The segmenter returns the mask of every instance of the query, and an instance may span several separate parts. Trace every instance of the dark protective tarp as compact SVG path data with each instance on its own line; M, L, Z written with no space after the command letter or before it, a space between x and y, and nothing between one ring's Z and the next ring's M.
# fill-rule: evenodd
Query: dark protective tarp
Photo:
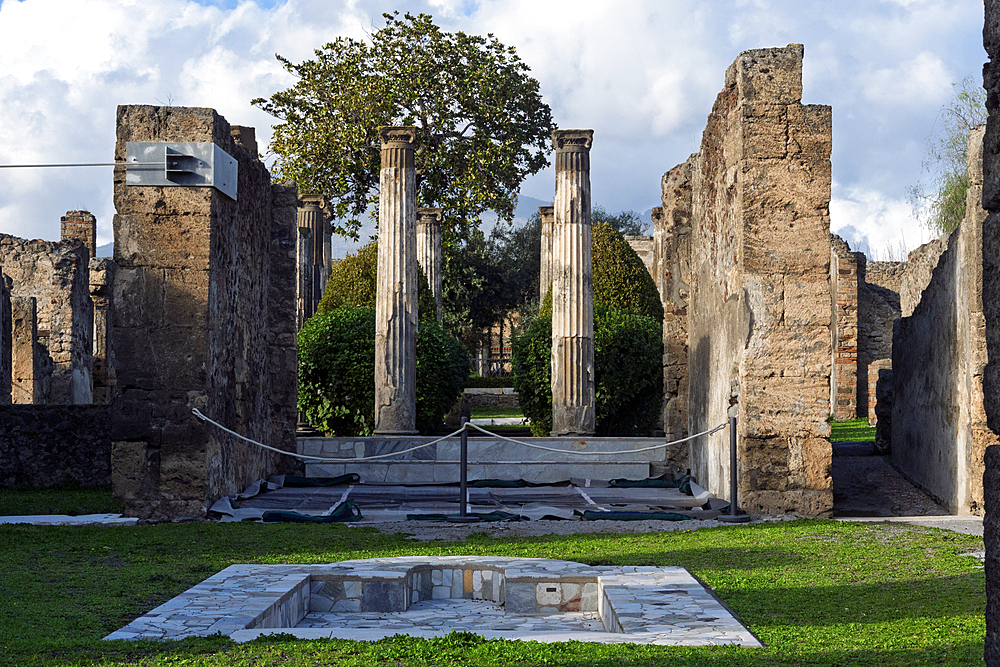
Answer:
M609 486L613 488L677 488L686 495L693 495L690 485L691 479L690 475L685 475L677 480L667 480L662 477L650 478L642 480L632 480L621 478L610 480Z
M266 523L276 522L309 523L323 524L343 522L351 522L363 519L362 513L353 500L348 499L334 507L330 515L317 516L282 510L267 510L261 516L261 520Z
M310 487L325 487L360 483L360 476L356 473L349 473L337 477L329 478L316 478L300 477L284 475L283 487L299 488Z
M674 521L691 520L693 517L671 512L606 511L597 511L587 510L583 512L582 518L589 521L600 520L632 521L649 520L659 520Z

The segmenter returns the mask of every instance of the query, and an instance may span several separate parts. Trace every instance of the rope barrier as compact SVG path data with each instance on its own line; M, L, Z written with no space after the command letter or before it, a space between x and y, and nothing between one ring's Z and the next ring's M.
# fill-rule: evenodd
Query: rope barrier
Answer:
M490 432L478 426L470 423L466 424L482 432L498 438L504 440L530 448L559 453L586 456L608 455L615 454L629 454L650 451L685 442L704 435L710 435L725 428L728 424L724 422L718 426L694 435L678 440L643 448L627 450L592 452L581 452L569 450L564 450L542 446L518 440Z
M245 437L229 429L206 416L197 409L192 409L195 416L202 420L212 424L224 431L244 441L269 450L299 459L341 463L374 460L400 455L431 446L460 434L464 427L450 434L432 441L411 448L390 453L365 457L347 458L337 458L302 455L275 448Z
M638 449L598 452L583 452L546 447L511 438L488 431L479 426L469 423L464 424L461 429L435 440L400 451L366 457L342 458L311 456L297 454L275 448L245 437L231 430L206 416L197 409L192 409L193 414L198 418L215 426L239 439L271 451L301 459L325 462L346 463L383 459L407 453L434 445L457 435L470 426L488 435L530 448L557 453L584 456L611 455L616 454L631 454L654 450L685 442L706 435L710 435L727 427L728 423L724 422L714 428L677 440Z

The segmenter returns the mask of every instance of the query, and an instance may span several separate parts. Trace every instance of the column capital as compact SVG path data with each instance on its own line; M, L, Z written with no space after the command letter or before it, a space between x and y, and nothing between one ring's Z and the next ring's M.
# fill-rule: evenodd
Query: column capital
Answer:
M554 217L555 211L555 206L541 206L537 208L539 213L543 220L548 217L549 218Z
M553 144L557 152L572 151L589 151L592 145L594 131L591 129L576 129L572 130L556 130L551 133Z
M308 209L322 209L327 205L323 195L315 194L299 194L298 199L298 204L299 208Z
M416 140L417 132L417 128L413 126L384 126L378 128L378 131L382 148L411 148Z
M442 218L443 210L442 208L436 208L422 207L417 209L417 224L423 224L440 223Z

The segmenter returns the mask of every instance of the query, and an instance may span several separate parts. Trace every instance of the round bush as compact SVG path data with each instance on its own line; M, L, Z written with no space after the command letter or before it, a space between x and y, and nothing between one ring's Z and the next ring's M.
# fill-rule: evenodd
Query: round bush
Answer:
M354 254L350 254L332 266L325 290L317 308L317 312L331 311L344 305L374 308L376 298L378 251L377 240L373 239ZM421 317L427 315L436 316L436 304L422 269L418 265L418 311Z
M318 313L308 320L298 335L299 394L298 406L312 426L326 433L341 436L371 436L374 426L375 308L343 305L333 310ZM420 322L417 338L416 394L417 428L423 433L433 433L441 423L461 391L469 370L468 356L463 347L443 330L433 317L429 315Z
M374 342L375 308L343 305L338 308L319 313L308 319L298 334L297 343L298 367L298 407L309 424L326 433L347 436L370 435L374 426Z
M604 222L593 226L592 234L593 286L595 303L599 302L638 313L662 322L663 318L663 308L659 293L650 274L636 253L622 236L610 224Z
M595 408L596 434L601 435L634 435L648 431L654 426L662 404L662 339L660 323L647 316L599 303L594 311L595 385ZM532 433L537 436L548 436L552 427L551 363L551 315L543 311L512 344L514 382L521 408L530 421Z

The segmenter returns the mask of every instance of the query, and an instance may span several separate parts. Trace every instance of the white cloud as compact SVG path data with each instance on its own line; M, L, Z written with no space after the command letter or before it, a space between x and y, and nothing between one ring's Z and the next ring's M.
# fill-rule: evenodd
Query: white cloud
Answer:
M915 218L911 204L907 200L890 198L879 192L859 187L843 188L834 182L830 207L831 221L831 231L841 236L856 251L863 251L871 260L904 260L910 251L932 239L931 233Z
M953 81L977 72L984 57L981 46L982 6L978 0L898 0L873 3L866 0L736 0L706 3L695 0L585 0L410 0L405 9L432 13L443 29L495 35L525 59L561 127L590 127L596 130L592 178L595 201L611 210L644 210L657 203L661 174L697 150L705 123L728 66L743 49L805 43L804 102L834 106L834 177L840 185L832 205L835 226L850 227L876 251L896 241L890 230L900 228L908 246L922 239L904 200L905 187L920 178L920 148ZM273 58L276 52L296 62L312 57L312 50L342 35L360 39L384 24L380 14L397 6L387 0L283 0L268 8L243 0L230 9L183 0L1 0L0 21L0 163L109 160L113 149L115 105L173 100L174 104L216 107L231 123L255 126L261 150L266 150L272 119L248 102L288 86L292 79ZM99 217L101 243L111 240L111 171L77 170L0 170L0 232L56 239L59 216L69 209L88 207ZM526 182L524 194L550 200L554 177L548 171Z
M939 56L926 52L922 52L912 59L899 63L896 67L878 69L860 77L860 81L865 98L872 103L896 106L903 105L909 106L928 105L937 108L951 95L951 84L956 81L955 76L948 69Z

